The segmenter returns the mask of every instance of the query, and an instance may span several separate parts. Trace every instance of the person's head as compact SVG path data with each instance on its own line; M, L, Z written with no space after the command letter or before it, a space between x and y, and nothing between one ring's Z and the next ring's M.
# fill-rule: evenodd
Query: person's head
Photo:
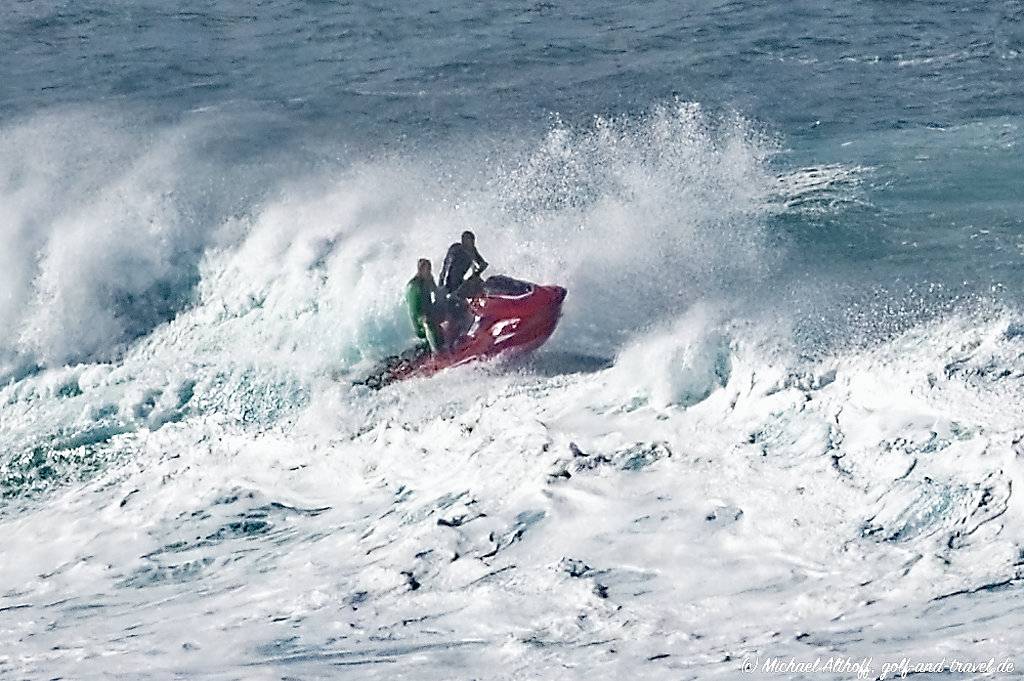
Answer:
M461 238L461 242L464 247L469 248L475 248L475 236L473 232L467 230L462 233Z
M432 268L430 259L422 258L417 261L417 275L421 277L427 277L431 276L431 272Z

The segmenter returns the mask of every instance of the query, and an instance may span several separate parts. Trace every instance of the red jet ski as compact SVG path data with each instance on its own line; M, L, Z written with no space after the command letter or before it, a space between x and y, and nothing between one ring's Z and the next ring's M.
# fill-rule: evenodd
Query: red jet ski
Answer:
M447 350L432 356L426 347L420 346L397 356L387 358L380 368L360 383L376 389L395 381L416 376L428 376L444 369L480 360L521 355L536 349L552 335L560 318L562 303L567 293L566 289L558 286L542 286L504 276L493 276L479 283L476 295L469 299L467 313L459 326L461 333L453 327L457 324L450 320L441 324L446 336L458 332L458 336Z

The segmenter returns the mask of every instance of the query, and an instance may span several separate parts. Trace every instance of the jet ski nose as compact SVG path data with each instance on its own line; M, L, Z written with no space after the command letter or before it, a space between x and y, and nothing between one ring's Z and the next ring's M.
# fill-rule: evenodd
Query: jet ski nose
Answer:
M555 299L558 304L561 304L564 300L567 294L567 289L557 286L552 287Z

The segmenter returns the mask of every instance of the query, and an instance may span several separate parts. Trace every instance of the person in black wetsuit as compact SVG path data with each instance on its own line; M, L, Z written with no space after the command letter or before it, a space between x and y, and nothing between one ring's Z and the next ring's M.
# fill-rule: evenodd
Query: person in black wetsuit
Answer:
M447 301L447 312L454 332L450 334L452 341L459 336L468 318L468 299L478 292L480 286L473 286L469 282L479 284L478 275L486 269L488 265L475 246L475 235L470 231L463 231L460 242L453 243L449 248L445 257L439 280L439 298ZM472 275L468 280L465 275L472 270Z
M452 244L448 249L440 275L439 285L447 295L452 296L458 295L465 299L458 291L466 279L466 275L472 268L474 276L480 274L487 268L488 264L481 256L475 245L475 235L470 231L464 231L461 236L461 241Z

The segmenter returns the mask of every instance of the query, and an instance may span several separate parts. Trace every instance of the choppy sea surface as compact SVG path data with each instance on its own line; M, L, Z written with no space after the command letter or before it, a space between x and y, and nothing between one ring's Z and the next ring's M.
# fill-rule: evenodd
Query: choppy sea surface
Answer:
M321 1L205 2L8 0L0 18L0 677L16 679L731 679L748 670L767 678L880 678L890 663L937 679L936 665L993 663L990 677L1024 669L1024 507L1018 500L1024 477L1024 2L428 2L399 5ZM527 362L467 367L373 392L351 384L378 360L412 342L401 294L417 257L439 258L463 229L473 229L492 270L570 290L557 334ZM861 668L772 667L842 658Z

